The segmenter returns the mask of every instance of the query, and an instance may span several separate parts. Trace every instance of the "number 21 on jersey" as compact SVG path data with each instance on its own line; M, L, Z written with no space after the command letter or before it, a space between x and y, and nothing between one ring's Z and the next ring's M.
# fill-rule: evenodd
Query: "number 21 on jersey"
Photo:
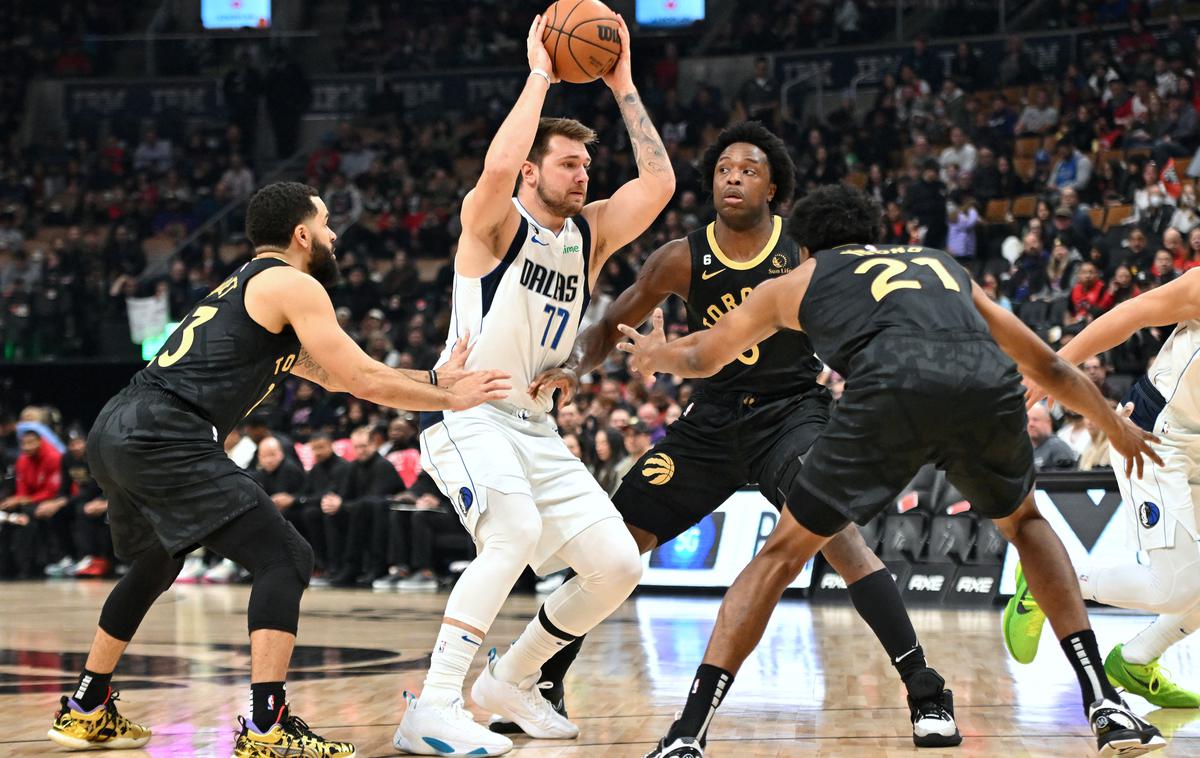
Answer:
M908 271L909 265L903 261L895 259L875 258L861 263L854 269L854 274L866 274L878 268L883 269L875 277L871 285L871 293L875 301L880 301L894 291L902 289L923 289L920 281L906 279L892 280ZM935 273L945 289L957 292L961 291L960 286L940 260L932 257L919 257L911 259L911 263L926 267Z

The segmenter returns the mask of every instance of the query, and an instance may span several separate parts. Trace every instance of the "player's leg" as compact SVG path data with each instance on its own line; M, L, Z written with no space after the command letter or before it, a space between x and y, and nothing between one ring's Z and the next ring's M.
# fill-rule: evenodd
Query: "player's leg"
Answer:
M694 526L719 507L745 482L746 476L735 463L728 447L720 443L733 438L728 429L730 410L701 400L694 404L691 411L668 428L667 436L638 460L626 475L612 500L642 554L670 541ZM582 647L585 636L581 635L561 649L542 666L542 693L562 715L566 715L563 680ZM670 466L646 466L655 455L669 458ZM493 722L494 730L510 732L517 731L503 721ZM671 472L664 478L663 468Z
M330 757L354 755L352 744L328 740L315 734L293 716L286 698L286 677L297 633L301 598L312 575L314 561L312 549L293 526L287 522L263 490L243 477L230 477L226 485L232 497L256 499L256 504L201 540L204 546L226 557L250 572L252 581L247 613L247 625L251 649L251 718L245 721L234 747L234 757L262 755L278 747L293 745Z
M554 709L552 702L539 695L537 686L541 677L541 668L556 652L584 635L610 615L633 591L641 575L642 566L639 552L626 527L614 512L613 517L593 523L574 536L555 553L556 557L570 565L576 574L549 595L537 614L509 649L482 673L472 688L472 700L519 726L528 735L539 738L572 738L578 735L578 728ZM594 495L597 508L609 507L602 492L597 489ZM588 476L582 468L577 475Z
M647 758L663 758L690 754L701 755L708 728L720 704L729 691L737 671L759 642L773 611L784 591L821 547L847 523L845 517L831 509L820 507L806 510L806 526L798 522L790 510L786 508L770 537L725 593L702 663L698 668L682 713Z
M1002 396L981 399L982 408L955 407L967 419L987 407L993 415L989 424L957 424L959 433L940 443L940 464L950 481L972 505L972 510L993 521L1020 556L1024 577L1033 596L1037 597L1038 612L1046 615L1079 682L1083 710L1090 722L1102 755L1134 755L1163 747L1166 743L1156 729L1139 718L1124 704L1104 674L1102 662L1069 556L1053 529L1037 510L1033 488L1035 474L1021 387L1014 382Z

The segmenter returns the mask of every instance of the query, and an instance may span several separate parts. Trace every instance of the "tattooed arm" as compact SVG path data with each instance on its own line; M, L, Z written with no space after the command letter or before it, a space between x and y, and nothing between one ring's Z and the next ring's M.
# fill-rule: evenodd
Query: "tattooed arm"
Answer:
M595 243L590 272L592 285L608 256L643 233L651 224L669 201L675 191L675 176L661 138L651 121L633 83L630 65L629 34L623 19L618 16L619 30L622 46L621 55L611 71L603 77L616 99L629 135L639 175L619 188L610 199L591 203L582 212L592 226Z
M292 375L305 379L319 385L330 392L345 392L350 391L339 384L306 350L302 348L291 370ZM430 372L424 370L392 369L414 382L425 384L430 384ZM446 382L439 376L439 386L447 386Z

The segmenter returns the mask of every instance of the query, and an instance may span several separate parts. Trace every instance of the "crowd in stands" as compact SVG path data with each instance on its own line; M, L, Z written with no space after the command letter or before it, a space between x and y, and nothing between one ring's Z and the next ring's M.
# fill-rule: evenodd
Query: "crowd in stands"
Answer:
M852 182L880 201L886 241L945 247L973 272L990 296L1012 310L1056 348L1105 311L1200 264L1200 223L1195 186L1200 64L1193 24L1175 16L1144 27L1141 3L1102 3L1097 14L1123 7L1123 28L1083 38L1066 69L1039 70L1021 37L1012 37L1002 58L986 61L966 42L945 66L919 41L870 97L847 97L822 120L785 121L770 61L764 57L751 77L726 89L704 84L686 99L679 94L673 58L641 60L642 91L677 173L677 195L654 226L607 264L592 308L601 309L632 282L648 253L713 217L695 165L700 152L727 123L753 116L783 134L796 162L799 191L830 182ZM165 292L174 319L253 253L237 236L205 235L170 258L162 256L228 199L248 195L257 181L240 127L162 135L148 127L134 141L78 139L59 147L5 145L0 168L0 359L94 356L133 358L125 297ZM361 122L341 124L307 155L301 176L318 189L330 209L344 281L331 292L340 323L370 355L395 367L430 367L443 347L459 207L507 105L490 99L461 118L389 111ZM329 582L398 581L447 571L447 556L469 553L470 544L455 544L456 520L414 462L416 419L293 379L267 414L231 446L255 445L245 465L261 472L291 520L312 540ZM663 377L651 384L631 375L616 353L585 384L577 402L559 408L559 426L570 445L610 490L636 457L685 408L692 386ZM579 117L600 133L590 173L592 197L605 197L636 172L623 125L606 89L559 86L546 110ZM1044 468L1106 466L1103 439L1078 418L1051 418L1048 428L1034 412L1029 428ZM1145 330L1090 369L1105 394L1115 401L1156 352L1167 330ZM112 555L73 528L47 525L37 550L48 565ZM519 40L527 23L486 16L486 54L505 57L506 34ZM26 502L0 530L0 549L13 556L29 546L5 547L23 516L38 530L43 517ZM397 17L384 2L353 3L362 28ZM86 524L100 506L63 490L74 524ZM446 36L435 27L395 54L429 60L426 46ZM447 553L421 553L410 539L417 530L445 536L422 544L445 545ZM667 306L669 333L685 331L683 307L676 299ZM261 454L267 437L280 441L282 463ZM61 465L83 436L65 433ZM1063 2L1061 18L1089 11ZM75 538L71 551L52 545Z

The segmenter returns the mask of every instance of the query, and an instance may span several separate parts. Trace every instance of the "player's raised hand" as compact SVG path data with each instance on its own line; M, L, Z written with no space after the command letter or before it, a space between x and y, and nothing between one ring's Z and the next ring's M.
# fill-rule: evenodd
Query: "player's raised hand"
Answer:
M579 382L578 374L573 369L566 367L555 367L542 372L534 378L527 389L528 395L535 400L543 390L553 391L558 390L562 393L560 399L564 403L570 402L578 388Z
M552 83L558 82L559 80L554 70L552 59L545 47L543 41L546 34L547 20L544 15L537 15L534 19L527 38L527 54L530 70L540 69L548 74Z
M462 377L466 372L466 362L472 350L470 343L470 333L468 329L457 339L452 349L449 360L444 364L436 369L438 386L445 388L453 387Z
M628 93L634 86L631 67L630 38L628 27L621 14L617 14L617 21L621 50L618 58L609 71L602 76L603 81L614 93L621 94Z
M1163 461L1155 451L1150 447L1150 443L1160 443L1159 438L1135 425L1130 419L1134 404L1128 403L1115 411L1116 425L1112 430L1106 430L1112 448L1126 459L1125 475L1131 477L1134 469L1139 480L1143 475L1143 457L1148 458L1159 466L1163 466Z
M638 373L649 376L655 373L657 352L667 344L663 324L663 313L661 308L656 308L650 319L651 331L644 335L626 324L618 325L619 330L628 337L629 341L616 344L618 349L631 355L631 368Z
M507 372L496 370L465 372L449 390L452 396L450 410L457 411L465 410L489 401L502 400L507 397L512 388L511 375Z

